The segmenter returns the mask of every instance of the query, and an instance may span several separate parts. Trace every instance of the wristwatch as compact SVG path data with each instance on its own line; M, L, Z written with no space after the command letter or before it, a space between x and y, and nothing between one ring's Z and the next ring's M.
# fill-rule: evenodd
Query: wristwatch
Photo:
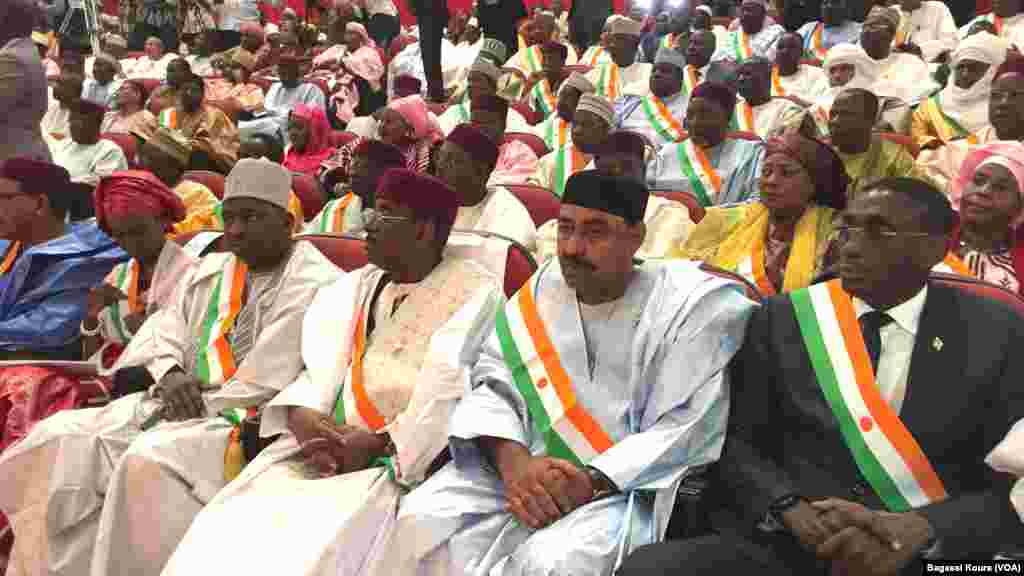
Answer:
M620 492L615 485L606 475L599 470L590 466L586 466L584 470L591 482L593 490L592 500L597 500Z

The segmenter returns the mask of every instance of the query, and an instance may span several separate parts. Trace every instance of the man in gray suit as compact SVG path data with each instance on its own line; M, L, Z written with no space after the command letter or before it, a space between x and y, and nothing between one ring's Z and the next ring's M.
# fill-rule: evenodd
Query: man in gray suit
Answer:
M47 107L47 87L45 73L36 47L30 38L33 27L40 21L42 14L33 0L4 0L0 5L0 22L5 23L0 29L0 162L14 156L25 156L50 161L49 151L42 138L40 123Z

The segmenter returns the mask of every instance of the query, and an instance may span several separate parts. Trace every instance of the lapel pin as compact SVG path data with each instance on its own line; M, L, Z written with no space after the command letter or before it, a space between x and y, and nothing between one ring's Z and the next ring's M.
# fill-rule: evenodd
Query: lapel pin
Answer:
M937 351L941 351L944 345L943 341L938 337L934 337L932 344L933 349Z

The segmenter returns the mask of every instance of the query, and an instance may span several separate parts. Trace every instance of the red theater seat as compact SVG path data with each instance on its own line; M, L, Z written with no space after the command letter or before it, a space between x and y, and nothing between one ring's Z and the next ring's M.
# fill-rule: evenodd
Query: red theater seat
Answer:
M325 204L325 196L318 181L314 177L307 174L292 172L293 179L292 188L302 206L304 220L308 222L318 214Z
M537 227L551 220L557 219L560 211L560 200L552 191L539 186L528 184L512 184L504 186L522 202Z
M1024 298L1017 294L1000 286L976 278L939 272L931 272L930 277L931 281L940 284L957 288L981 296L997 300L1007 305L1024 318Z
M216 196L218 200L223 200L225 184L225 176L217 172L202 170L187 171L183 175L183 179L199 183L205 186Z

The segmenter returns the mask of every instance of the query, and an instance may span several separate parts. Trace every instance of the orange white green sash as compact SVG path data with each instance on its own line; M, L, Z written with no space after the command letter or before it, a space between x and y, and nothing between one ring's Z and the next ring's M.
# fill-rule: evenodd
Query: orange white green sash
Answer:
M1004 21L1003 17L995 15L994 13L990 13L980 17L979 20L986 21L992 23L995 29L996 35L1002 37L1004 28Z
M955 254L948 251L943 261L935 267L935 270L942 272L949 272L958 275L969 277L974 277L974 275L966 264Z
M690 181L692 191L704 208L713 205L713 199L718 197L721 187L721 178L717 171L713 168L704 151L694 144L692 139L688 139L677 145L677 152L682 174Z
M139 293L140 267L136 258L130 261L116 266L108 275L105 282L113 286L127 296L127 300L121 300L106 307L100 313L100 321L109 328L109 335L112 336L111 341L120 344L127 344L133 336L128 329L124 319L131 315L143 311L144 307L139 300Z
M547 124L544 137L545 142L550 149L557 150L567 145L571 125L559 116L555 115Z
M648 121L655 130L661 139L667 142L680 142L685 136L685 132L681 124L671 113L668 108L660 98L652 94L642 98L641 105Z
M531 91L533 95L533 100L538 103L541 108L539 111L546 117L550 115L556 110L557 104L557 95L552 90L548 79L544 79L536 83Z
M219 274L211 296L201 329L196 374L201 381L210 384L221 384L230 379L237 369L229 341L228 335L241 309L246 280L247 265L236 257L232 256Z
M819 22L811 36L810 49L810 55L820 61L824 61L826 57L828 50L824 45L823 36L824 24Z
M159 125L171 129L176 129L178 126L177 110L173 107L169 107L161 111L159 115Z
M944 485L919 445L897 414L881 396L858 322L851 297L843 291L839 280L835 280L790 293L800 331L819 385L839 425L840 430L861 472L891 512L901 512L942 501L947 495Z
M599 64L602 58L605 54L605 48L602 46L596 46L590 48L585 56L585 61L581 63L593 67Z
M555 171L552 184L554 193L560 198L563 194L567 181L571 175L584 169L588 161L587 157L574 145L567 145L559 149L556 154Z
M737 131L743 132L756 133L754 121L753 108L748 102L744 101L737 102L731 125Z
M0 261L0 275L5 274L11 270L20 252L21 245L20 241L16 241L9 243L2 261Z
M343 230L344 216L347 208L351 202L354 194L351 192L340 198L332 200L326 204L320 215L319 225L317 229L318 233L341 234Z
M363 378L363 361L366 347L365 318L365 307L360 307L359 313L356 320L355 332L353 338L353 348L347 377L336 401L334 413L335 421L339 424L345 424L376 432L386 425L386 421L368 395Z
M601 66L601 69L598 81L597 90L598 95L603 96L613 101L618 97L620 77L620 67L612 61Z
M772 67L771 78L771 95L777 97L781 97L786 95L786 92L781 83L781 76L778 65Z
M542 70L543 58L539 45L535 45L528 48L525 52L525 64L527 71L527 75Z
M729 36L730 47L737 60L742 62L753 57L753 52L750 43L750 37L746 32L741 29L732 32Z
M670 33L665 35L662 39L661 43L661 47L667 49L674 49L676 44L676 37L677 35L673 33Z
M547 333L533 297L539 275L535 274L504 307L500 308L496 317L496 332L506 364L510 370L515 384L525 401L530 415L543 437L547 456L568 460L579 466L587 464L614 444L612 439L597 420L586 411L577 398L574 386L561 362L558 351Z
M684 70L683 77L683 92L689 96L699 83L698 74L697 76L698 70L692 65L687 65Z

